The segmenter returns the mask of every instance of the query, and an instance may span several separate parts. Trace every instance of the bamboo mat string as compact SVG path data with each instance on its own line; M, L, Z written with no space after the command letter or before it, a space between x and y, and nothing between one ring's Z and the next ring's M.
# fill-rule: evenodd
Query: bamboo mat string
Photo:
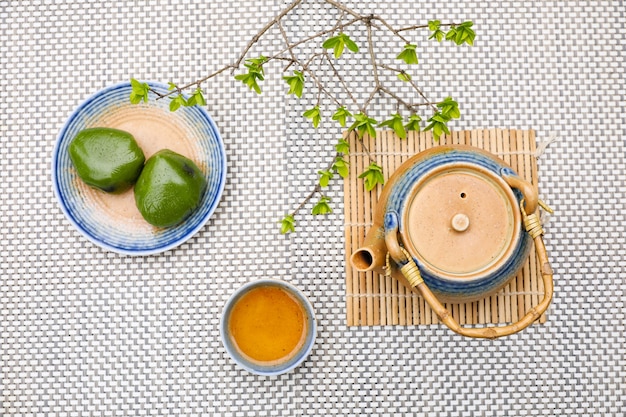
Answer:
M496 156L519 155L528 155L533 156L537 159L540 159L545 153L549 145L558 140L559 138L553 132L548 138L540 140L535 151L511 151L491 152Z

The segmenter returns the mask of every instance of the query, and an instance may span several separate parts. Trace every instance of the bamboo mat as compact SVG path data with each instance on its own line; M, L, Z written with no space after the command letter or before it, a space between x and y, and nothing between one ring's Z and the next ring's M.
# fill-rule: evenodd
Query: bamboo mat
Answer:
M372 217L382 185L368 193L358 176L371 162L356 134L352 133L348 138L351 148L349 156L350 175L344 180L346 275L346 296L347 326L391 325L427 325L439 323L437 317L416 291L408 288L394 278L386 277L375 272L359 272L353 269L348 258L361 244L372 223ZM401 140L390 131L379 131L376 138L364 137L363 142L369 151L370 157L383 167L386 180L400 164L418 152L435 146L447 144L464 144L482 148L501 158L513 168L519 175L537 186L537 174L535 134L533 130L514 130L492 129L488 130L456 131L447 136L442 136L438 144L433 142L430 132L408 132L407 140ZM460 324L494 324L515 322L540 301L543 296L543 285L540 278L538 262L533 248L528 260L514 279L504 288L494 295L475 302L459 304L445 304L448 309ZM538 321L544 323L545 315Z

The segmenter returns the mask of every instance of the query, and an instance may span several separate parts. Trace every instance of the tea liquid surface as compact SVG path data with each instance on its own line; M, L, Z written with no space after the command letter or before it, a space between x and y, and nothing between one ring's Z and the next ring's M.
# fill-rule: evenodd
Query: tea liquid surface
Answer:
M239 351L250 360L264 364L271 363L276 363L287 360L297 352L303 344L306 337L307 326L305 313L299 301L285 290L281 288L272 286L263 286L251 290L240 298L234 305L230 315L229 324L229 332L234 343Z

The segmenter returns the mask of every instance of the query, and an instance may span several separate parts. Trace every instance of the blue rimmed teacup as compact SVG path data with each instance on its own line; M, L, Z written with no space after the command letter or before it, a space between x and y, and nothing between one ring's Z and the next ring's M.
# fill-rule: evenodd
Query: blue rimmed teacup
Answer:
M220 333L223 344L228 354L238 366L254 374L267 376L284 374L298 367L310 354L314 346L317 330L317 326L313 307L305 295L293 285L284 281L276 279L260 279L245 284L234 292L226 303L223 310L220 323ZM300 339L293 349L280 358L267 358L250 350L268 351L263 345L269 339L282 339L288 326L281 326L277 316L283 315L284 320L292 320L288 317L284 318L284 314L289 314L286 309L281 309L269 299L265 298L260 301L254 301L266 296L270 293L281 293L297 306L302 315L303 327L300 334L295 337ZM248 312L257 316L248 318L250 322L243 325L237 324L242 320L238 317ZM236 333L249 331L250 326L256 326L254 330L256 339L250 339L251 334L245 334L246 340ZM272 315L271 319L276 325L266 325L262 320L268 314ZM254 306L243 306L242 303L263 303L264 307ZM266 295L261 295L264 290Z

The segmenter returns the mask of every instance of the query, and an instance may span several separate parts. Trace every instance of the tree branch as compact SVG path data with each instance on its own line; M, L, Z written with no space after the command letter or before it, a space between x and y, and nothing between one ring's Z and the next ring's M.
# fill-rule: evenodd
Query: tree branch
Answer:
M183 90L195 87L200 90L203 83L228 71L232 74L244 65L250 66L250 72L243 77L237 76L252 89L260 91L256 81L262 78L258 72L263 72L262 66L271 61L281 61L285 63L284 72L294 66L299 67L304 75L310 78L317 89L317 106L320 106L324 95L339 107L346 107L342 102L343 96L328 88L316 74L318 67L315 63L319 60L320 64L327 63L340 85L338 88L345 93L356 109L366 117L368 109L377 94L388 96L395 101L396 113L400 113L400 105L413 114L419 107L427 106L437 113L437 102L432 102L412 78L403 70L378 61L374 41L374 29L384 31L406 44L411 44L410 38L402 33L430 27L424 24L395 28L381 16L373 14L361 14L336 0L317 0L339 11L337 19L331 27L321 30L298 39L291 39L282 21L295 9L302 4L304 0L294 0L260 29L248 42L234 61L197 80L163 93L150 89L159 99L175 94L182 94ZM320 45L316 45L312 52L305 57L299 57L296 53L296 49L308 43L338 32L345 33L346 29L360 23L365 26L367 37L367 60L370 64L374 85L365 101L360 105L345 77L344 78L327 50L323 49L319 52ZM250 62L249 54L255 45L275 26L279 29L283 44L278 51L262 60ZM404 79L417 94L424 102L414 103L402 98L399 94L381 83L381 69L404 75ZM314 196L323 190L319 182L290 215L295 216ZM354 42L342 35L336 39L343 43L340 47L347 47L354 52L358 51L347 41ZM362 147L370 162L376 162L365 143L361 140ZM325 171L332 171L335 162L342 153L336 152ZM368 130L374 128L375 121L366 120ZM438 26L457 26L452 23L445 23ZM303 82L290 76L290 82ZM302 85L296 85L299 92Z
M429 28L429 24L421 24L419 25L415 25L398 29L397 32L402 32L407 31L420 29ZM450 27L454 26L458 26L460 24L452 23L440 23L439 27L445 26Z

